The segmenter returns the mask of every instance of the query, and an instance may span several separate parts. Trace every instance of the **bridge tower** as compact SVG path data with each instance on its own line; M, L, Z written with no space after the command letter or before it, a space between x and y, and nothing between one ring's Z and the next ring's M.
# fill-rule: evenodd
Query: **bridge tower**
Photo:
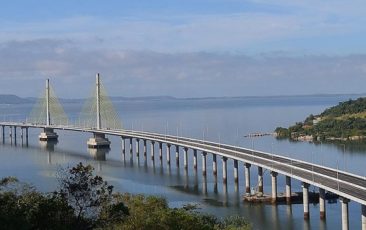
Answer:
M101 89L100 76L98 72L96 75L96 95L95 99L96 107L96 132L93 133L93 137L88 140L87 144L89 148L109 148L111 142L105 136L105 134L97 132L97 131L102 129L101 109Z
M50 128L51 124L50 102L50 86L49 79L47 79L46 82L46 125L43 131L39 136L39 139L42 141L57 141L58 137L57 133L54 132L53 128Z

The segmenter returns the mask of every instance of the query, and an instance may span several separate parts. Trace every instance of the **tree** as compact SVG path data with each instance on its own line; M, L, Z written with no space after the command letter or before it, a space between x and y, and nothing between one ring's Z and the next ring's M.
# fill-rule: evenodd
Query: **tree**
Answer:
M89 220L96 220L104 206L108 206L112 198L113 186L108 185L108 183L104 181L102 177L93 175L93 167L90 165L84 166L81 162L74 167L70 168L65 173L59 172L58 176L60 189L57 193L60 197L65 199L72 208L74 209L76 217L79 223Z

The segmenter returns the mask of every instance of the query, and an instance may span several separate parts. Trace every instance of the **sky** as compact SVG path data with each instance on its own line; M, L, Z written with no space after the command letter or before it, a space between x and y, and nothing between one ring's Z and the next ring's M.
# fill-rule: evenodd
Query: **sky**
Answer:
M14 94L25 97L39 96L45 84L45 80L49 77L57 96L67 98L83 98L89 96L95 83L95 74L100 72L104 87L111 96L138 97L143 96L207 97L214 96L253 96L358 93L365 93L366 73L366 0L340 0L165 0L140 0L136 1L114 0L64 0L60 1L44 0L0 0L0 94Z

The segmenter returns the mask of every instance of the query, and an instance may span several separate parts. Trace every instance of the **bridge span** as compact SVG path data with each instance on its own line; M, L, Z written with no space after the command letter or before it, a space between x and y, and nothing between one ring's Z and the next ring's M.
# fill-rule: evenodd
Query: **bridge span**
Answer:
M158 145L159 154L158 155L161 161L163 158L163 145L166 149L166 160L167 164L171 164L171 150L175 151L175 163L179 168L180 164L180 155L183 154L183 166L187 169L192 167L197 171L198 157L199 152L202 159L202 174L206 176L207 172L206 162L207 160L207 155L211 155L213 160L213 174L217 175L217 157L221 158L222 162L222 179L223 183L227 184L227 161L231 159L234 163L234 181L238 182L238 161L244 165L245 173L245 192L250 195L251 182L250 180L251 166L257 167L258 179L258 193L263 193L263 169L268 169L271 173L272 186L271 193L272 202L275 203L278 198L277 187L277 178L278 174L286 176L286 189L285 194L287 203L291 204L291 179L302 181L304 216L305 220L309 218L309 184L319 188L319 196L320 218L326 218L325 191L331 192L340 196L340 200L342 211L342 229L348 229L348 204L350 200L354 201L361 204L361 213L362 229L366 230L366 178L361 176L311 163L269 153L225 144L190 138L149 132L118 129L105 129L87 128L63 125L43 125L28 123L6 122L0 122L2 129L2 133L3 141L5 141L5 128L10 128L11 137L16 144L17 133L17 129L25 130L26 143L28 143L28 129L33 128L72 131L92 133L94 136L103 135L120 136L122 143L122 153L125 154L126 150L126 141L130 146L131 155L133 152L133 147L135 144L135 154L138 158L140 153L143 153L146 159L147 154L148 142L150 145L151 160L156 157L154 145ZM191 151L193 155L193 166L188 160L188 155ZM143 150L140 152L140 142L143 142Z

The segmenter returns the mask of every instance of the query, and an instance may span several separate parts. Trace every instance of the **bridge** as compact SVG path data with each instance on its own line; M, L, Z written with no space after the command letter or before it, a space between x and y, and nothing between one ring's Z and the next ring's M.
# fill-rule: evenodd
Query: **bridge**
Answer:
M56 140L58 137L54 130L60 130L91 133L92 137L87 142L88 148L109 148L111 143L106 136L117 136L121 138L123 158L125 157L127 146L130 151L130 155L139 158L142 153L146 161L148 152L153 161L157 155L162 163L164 148L166 149L166 161L168 165L172 164L171 153L175 151L175 163L177 167L181 165L180 161L183 157L183 167L187 169L198 170L198 154L201 155L201 168L203 177L207 175L207 156L212 157L212 174L217 177L218 167L217 163L219 157L222 161L222 183L227 184L228 160L233 161L234 181L238 182L239 175L238 170L239 162L244 165L245 191L248 197L251 193L251 168L256 166L258 177L258 194L263 194L263 169L271 171L271 202L275 204L278 200L277 178L279 174L286 177L285 195L287 204L292 204L292 191L291 180L295 179L302 182L302 195L304 215L304 219L309 219L309 185L319 187L319 209L321 219L326 219L326 206L325 197L326 191L338 195L341 205L342 229L349 229L349 221L348 204L351 200L361 204L361 229L366 230L366 178L361 176L311 163L256 150L219 143L196 139L156 133L121 129L123 128L107 97L101 88L100 77L97 73L95 94L88 106L88 116L94 117L93 121L88 123L88 126L72 125L67 124L62 114L59 125L51 119L53 114L60 114L59 106L51 105L50 92L49 82L47 79L46 90L46 99L44 104L45 110L42 114L44 122L33 122L29 121L19 122L1 122L3 142L5 142L5 129L10 127L11 137L16 144L17 138L17 129L21 128L22 134L28 144L28 128L35 128L44 130L39 137L40 140L47 141ZM193 154L193 163L189 162L188 154ZM159 153L154 153L157 148ZM25 137L22 133L25 129ZM139 150L141 145L143 149Z

